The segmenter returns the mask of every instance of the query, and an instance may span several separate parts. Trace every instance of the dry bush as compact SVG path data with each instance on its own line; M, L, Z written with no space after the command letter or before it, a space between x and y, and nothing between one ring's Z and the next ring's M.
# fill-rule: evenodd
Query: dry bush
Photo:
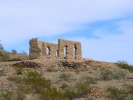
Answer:
M125 79L127 74L127 71L119 69L112 70L105 68L101 68L100 70L100 74L99 79L106 80L119 79Z
M130 70L128 71L133 72L133 65L129 65L126 61L118 61L117 66L120 68Z

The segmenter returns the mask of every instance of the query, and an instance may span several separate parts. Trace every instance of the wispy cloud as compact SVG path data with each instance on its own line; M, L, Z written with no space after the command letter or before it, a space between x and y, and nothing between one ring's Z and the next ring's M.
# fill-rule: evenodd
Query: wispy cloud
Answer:
M115 61L117 59L115 55L123 57L129 54L129 59L133 58L130 55L133 52L129 52L132 47L131 43L133 42L131 38L132 37L133 17L133 0L112 0L108 1L104 0L65 0L67 1L59 0L38 0L40 1L32 0L1 0L0 3L0 38L5 48L8 50L11 48L24 49L22 48L26 47L28 51L28 40L35 37L53 39L49 41L55 41L55 37L61 38L63 34L66 38L76 38L82 42L83 46L83 54L93 58L95 53L97 55L96 59L109 58L113 56ZM99 26L94 25L91 31L87 33L84 33L88 26L96 22L107 22L113 20L112 26L108 23L104 25ZM79 30L81 30L81 33L75 33ZM67 37L69 33L72 37ZM92 53L87 55L88 51ZM114 21L115 19L121 21ZM86 48L85 43L87 43L87 47ZM111 51L113 54L109 55ZM121 53L116 53L119 51ZM93 26L89 26L89 28L91 27Z
M115 33L110 34L108 31L101 28L101 31L100 29L96 29L93 33L96 37L100 37L98 38L90 38L84 37L76 38L72 38L73 40L77 40L82 42L83 53L83 57L89 57L93 59L106 61L110 61L114 62L119 60L123 60L127 61L131 64L133 63L132 58L133 60L133 55L132 57L133 51L133 38L132 40L133 34L133 20L124 20L122 21L116 22L117 28L116 30L118 31L119 29L120 33L119 34Z

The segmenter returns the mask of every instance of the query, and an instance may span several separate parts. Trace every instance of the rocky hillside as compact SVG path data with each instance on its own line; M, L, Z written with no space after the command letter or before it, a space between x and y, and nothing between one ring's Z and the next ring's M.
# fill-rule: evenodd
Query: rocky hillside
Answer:
M50 60L37 59L33 60L14 61L6 62L0 62L0 100L133 100L133 66L129 65L128 64L124 62L114 63L97 61L86 59L78 61L72 60Z

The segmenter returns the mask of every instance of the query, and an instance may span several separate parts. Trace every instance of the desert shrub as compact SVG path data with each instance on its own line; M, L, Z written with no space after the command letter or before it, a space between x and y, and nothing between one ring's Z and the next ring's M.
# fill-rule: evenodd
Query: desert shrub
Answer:
M23 91L19 89L17 89L17 90L14 94L14 100L24 100L25 96L26 98L24 91Z
M19 76L9 76L8 75L7 80L12 81L18 84L22 83L23 82L23 78Z
M109 80L113 79L113 72L110 70L103 68L101 68L100 71L100 78L104 80Z
M89 84L96 84L97 83L97 79L92 77L86 76L82 76L80 79L80 80Z
M19 66L17 66L14 68L16 72L16 74L22 74L23 70L23 67Z
M4 52L1 52L0 50L0 61L4 61L2 62L7 61L10 59L10 58L8 53Z
M88 94L90 90L90 85L88 83L84 82L78 82L73 86L68 86L64 89L63 90L64 96L69 100L73 100L75 98L79 98Z
M54 70L51 68L47 68L47 72L52 72Z
M115 87L108 87L106 91L108 93L107 96L109 99L114 100L126 100L126 99L128 95L126 90L124 89L119 89Z
M129 98L131 99L128 100L133 100L133 86L130 86L126 89L128 89Z
M133 72L133 65L129 65L126 61L118 61L117 66L120 68L130 70L128 71Z
M6 75L3 69L1 70L0 71L0 76L5 76Z
M66 89L65 88L64 93L65 97L69 99L67 100L72 100L77 97L77 94L74 88L75 87L70 87Z
M100 79L105 80L119 79L121 79L126 78L127 72L124 70L118 69L114 70L104 69L106 68L101 68L100 71Z
M88 94L90 87L90 85L86 82L77 82L75 85L76 93L77 95L75 96L80 97L84 95Z
M113 70L113 78L116 79L122 79L126 78L127 72L125 70L117 69L118 70Z
M13 92L8 91L6 92L1 92L0 95L0 99L3 100L12 100L12 98Z
M80 73L80 70L76 69L75 68L75 73L78 74Z
M1 92L0 96L0 100L24 100L25 96L24 92L23 92L19 90L18 90L14 92L10 91L7 91Z
M62 91L58 90L56 90L58 89L53 87L51 88L46 88L40 95L41 100L66 100L66 98L63 93Z
M71 75L70 74L62 73L59 75L60 80L61 79L67 81L69 80Z
M24 82L25 85L29 85L29 88L33 90L34 92L32 93L40 93L46 88L50 88L51 86L51 81L46 79L42 77L42 73L38 73L37 71L31 71L29 72L28 72L24 78L23 84Z
M64 83L59 87L63 90L69 87L66 83Z

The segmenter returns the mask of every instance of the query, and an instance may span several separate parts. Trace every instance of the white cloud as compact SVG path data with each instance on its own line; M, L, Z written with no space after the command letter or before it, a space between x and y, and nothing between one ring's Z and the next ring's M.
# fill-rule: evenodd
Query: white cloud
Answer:
M25 0L21 1L15 0L11 1L8 0L4 1L0 1L0 23L1 21L0 30L0 36L4 43L9 44L11 44L23 39L26 38L36 37L45 36L47 37L61 34L74 30L82 28L83 27L79 24L86 23L87 23L99 20L107 20L119 18L123 18L127 15L129 14L133 14L133 1L131 0L116 0L107 1L103 0L75 0L69 0L65 1L59 0L48 0L50 1L44 0L38 0L40 1L32 0ZM7 42L8 38L7 39L8 34L12 36L12 42Z
M88 38L84 37L80 38L71 38L72 40L76 40L81 42L82 43L83 57L88 57L93 59L98 60L106 61L115 62L119 60L125 60L129 62L131 64L133 64L133 55L132 57L133 51L133 33L133 21L127 20L123 20L125 21L119 22L117 23L119 27L118 28L119 32L120 31L122 32L119 34L107 34L107 32L105 30L99 29L95 31L94 30L94 35L101 38Z

